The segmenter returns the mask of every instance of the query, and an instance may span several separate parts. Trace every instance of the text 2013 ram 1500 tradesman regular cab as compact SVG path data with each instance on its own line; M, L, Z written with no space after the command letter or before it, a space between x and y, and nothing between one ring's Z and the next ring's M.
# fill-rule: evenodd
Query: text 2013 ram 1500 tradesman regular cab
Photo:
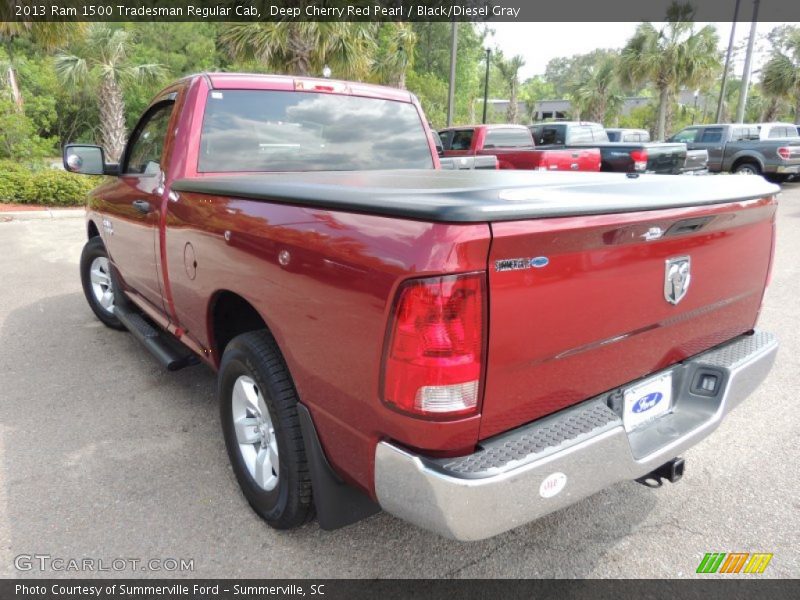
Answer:
M771 265L777 188L760 178L666 178L620 174L437 170L434 146L415 98L404 91L351 83L288 77L212 74L184 78L160 93L134 129L119 165L105 165L100 147L68 145L63 154L69 171L113 175L91 194L81 273L86 298L97 316L110 327L128 329L170 370L200 361L217 370L222 429L233 469L249 503L272 527L294 528L316 513L324 529L348 524L381 508L422 527L465 541L489 537L575 502L618 481L648 477L678 480L684 467L679 455L709 434L768 375L778 347L774 337L755 328Z

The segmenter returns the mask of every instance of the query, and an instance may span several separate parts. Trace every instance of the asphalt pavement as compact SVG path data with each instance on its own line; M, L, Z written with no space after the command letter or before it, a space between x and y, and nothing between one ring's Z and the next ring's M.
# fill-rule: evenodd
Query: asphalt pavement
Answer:
M168 374L127 333L109 330L93 317L83 297L78 276L78 260L85 238L82 218L30 219L17 215L0 219L0 576L273 577L564 577L691 577L706 552L767 552L775 555L762 577L800 576L800 486L795 467L800 453L800 413L796 397L800 376L800 184L787 184L780 201L776 264L759 325L778 334L783 345L770 378L707 439L687 453L687 471L682 481L653 490L632 482L620 484L536 522L483 542L463 543L446 540L382 513L336 532L324 532L314 523L292 532L272 531L252 512L239 491L228 461L219 427L212 371L202 366ZM71 560L91 559L100 572L67 570ZM191 570L169 560L191 562Z

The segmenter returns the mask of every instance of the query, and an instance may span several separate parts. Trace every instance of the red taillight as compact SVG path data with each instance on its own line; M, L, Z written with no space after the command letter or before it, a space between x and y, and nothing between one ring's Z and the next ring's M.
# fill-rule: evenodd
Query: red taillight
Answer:
M647 168L648 156L647 150L643 149L641 150L634 150L630 152L630 156L634 163L634 171L646 171Z
M786 160L789 160L791 156L791 148L787 147L780 147L777 149L777 153L782 159Z
M423 416L462 416L477 412L481 389L485 328L485 278L482 273L435 277L408 281L399 290L384 357L383 398L386 403L402 411Z

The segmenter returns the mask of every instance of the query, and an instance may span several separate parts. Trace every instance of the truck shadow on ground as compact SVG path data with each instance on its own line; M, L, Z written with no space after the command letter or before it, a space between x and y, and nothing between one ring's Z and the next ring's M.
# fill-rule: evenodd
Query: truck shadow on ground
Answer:
M1 576L21 575L13 569L13 557L22 553L45 553L53 556L113 559L119 557L194 559L194 571L93 573L88 576L303 577L581 577L609 573L607 553L634 532L654 526L642 524L657 504L657 493L633 483L618 485L555 514L492 539L470 544L442 539L383 513L336 532L324 532L314 523L292 532L271 531L250 509L237 488L219 431L214 373L202 365L174 373L165 372L128 333L107 329L94 318L80 293L45 298L9 313L0 332L0 370L3 401L0 405L0 484L5 490L5 504L0 503L0 531L7 532L8 546L0 551ZM31 571L24 576L51 576L55 573ZM54 575L78 577L83 573L67 572Z

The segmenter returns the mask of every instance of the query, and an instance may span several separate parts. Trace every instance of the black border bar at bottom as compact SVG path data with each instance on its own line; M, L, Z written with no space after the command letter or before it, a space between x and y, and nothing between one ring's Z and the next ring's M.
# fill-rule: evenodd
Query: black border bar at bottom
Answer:
M683 580L445 580L343 580L321 579L317 580L187 579L0 579L0 597L4 600L81 600L85 599L114 600L120 599L157 600L260 600L275 598L311 598L321 600L387 600L413 598L439 600L529 600L550 598L588 600L635 598L639 600L709 600L794 599L800 597L800 579L769 580L756 576L731 575L729 579Z

